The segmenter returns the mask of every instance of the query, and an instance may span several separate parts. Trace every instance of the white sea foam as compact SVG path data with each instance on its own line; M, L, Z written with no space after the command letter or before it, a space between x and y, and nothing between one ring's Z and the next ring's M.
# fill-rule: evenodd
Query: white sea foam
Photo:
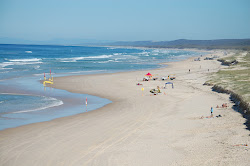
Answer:
M33 69L39 69L41 67L38 65L33 67L35 68Z
M26 94L12 93L0 93L0 94L11 95L29 96L40 97L45 99L45 101L52 101L52 103L43 107L38 108L29 110L27 110L12 112L13 113L17 113L32 112L42 110L53 107L59 106L63 104L63 101L56 99L57 98L43 96L37 95Z
M164 54L168 53L172 53L173 51L171 50L157 49L152 50L153 53L160 53ZM174 51L174 52L175 52L176 51Z
M0 63L0 69L13 69L11 68L5 68L6 66L19 65L24 65L35 64L39 64L44 63L40 61L43 60L38 58L26 59L7 59L5 58L6 61L7 61L9 62L5 62Z
M38 74L32 74L35 76L43 76L44 74L45 73L42 73Z
M41 62L37 61L39 62L33 61L14 61L12 62L6 62L0 63L0 68L7 69L3 67L15 65L23 65L36 64L40 64L44 62Z
M43 73L35 74L32 75L34 76L44 76L44 71ZM50 73L45 73L46 75L50 75ZM56 73L51 73L53 75Z
M24 51L27 53L32 53L32 51Z
M109 61L103 61L101 62L96 62L99 63L109 63Z
M10 65L7 64L1 63L0 64L0 69L7 69L5 67Z
M62 62L75 62L80 60L91 59L100 59L109 58L113 56L114 55L101 55L99 56L95 56L81 57L67 58L57 58L57 60L60 60Z
M156 56L160 54L157 53L151 53L151 54Z
M75 61L59 61L62 62L77 62Z
M14 62L31 62L40 61L43 59L37 58L33 58L29 59L10 59L7 61Z
M115 58L115 61L120 60L126 59L128 58Z
M14 68L0 68L1 69L12 70Z
M116 62L113 60L107 60L109 61L105 61L95 62L98 63L103 63Z
M118 49L114 47L109 47L106 49L112 49L113 50L114 49Z
M159 53L161 51L159 49L155 49L151 52L154 52Z
M150 52L145 51L137 54L144 56L148 56L148 55Z
M100 59L109 58L113 56L114 55L102 55L98 56L91 56L85 58L87 59Z
M50 97L40 96L46 98L46 100L54 101L52 102L54 103L45 106L43 107L38 108L29 110L26 110L14 112L11 113L24 113L38 111L53 107L59 106L63 104L63 101L59 100L55 98Z
M122 53L115 53L112 55L119 56L117 55L122 55Z
M126 58L124 59L138 59L140 57L129 55L124 55L122 56Z

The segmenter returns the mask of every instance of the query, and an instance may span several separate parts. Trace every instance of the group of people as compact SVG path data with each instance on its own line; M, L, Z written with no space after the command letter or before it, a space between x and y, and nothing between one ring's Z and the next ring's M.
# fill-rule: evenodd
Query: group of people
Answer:
M214 118L213 113L214 111L212 106L210 110L211 114L211 115L206 117L202 116L201 117L200 119L209 118ZM217 118L222 117L220 114L215 117Z
M222 108L227 108L228 107L227 103L223 103L221 107ZM220 108L218 104L216 108Z

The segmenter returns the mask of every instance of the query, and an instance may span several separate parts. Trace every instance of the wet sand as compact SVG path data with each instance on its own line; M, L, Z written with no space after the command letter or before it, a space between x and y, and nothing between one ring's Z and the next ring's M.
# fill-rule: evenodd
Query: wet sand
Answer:
M57 119L47 122L43 122L0 131L0 165L19 165L23 166L48 165L73 165L98 165L102 166L109 165L192 165L250 165L250 147L243 144L250 144L249 132L244 124L245 120L240 114L234 111L228 95L212 92L210 86L203 86L204 82L209 79L209 73L218 71L222 66L215 60L209 60L193 61L194 57L184 61L169 63L167 68L153 70L79 76L72 76L55 78L54 88L63 89L75 93L81 93L93 95L109 99L112 103L94 111ZM175 76L177 79L164 81L160 80L141 81L144 75L149 72L159 79L163 76ZM161 93L153 96L149 91L157 86L161 88ZM200 119L201 116L210 116L210 107L214 108L214 118ZM169 84L165 90L163 85L169 81L174 83L174 89ZM215 108L223 103L228 103L229 108ZM217 55L222 56L223 52L217 51ZM83 113L86 108L83 104ZM216 118L217 114L223 117ZM144 91L140 90L143 86ZM139 83L144 85L135 85Z

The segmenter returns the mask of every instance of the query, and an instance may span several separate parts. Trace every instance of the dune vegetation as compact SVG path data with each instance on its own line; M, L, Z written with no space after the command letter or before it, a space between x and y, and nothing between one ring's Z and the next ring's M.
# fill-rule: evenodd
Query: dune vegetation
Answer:
M223 63L226 67L216 73L212 75L211 74L211 79L206 83L209 84L215 85L213 88L214 90L219 91L226 93L228 93L232 95L237 96L237 101L239 101L243 104L244 102L244 110L248 110L249 113L250 93L250 52L237 51L233 56L222 58L224 59L219 59L217 60Z

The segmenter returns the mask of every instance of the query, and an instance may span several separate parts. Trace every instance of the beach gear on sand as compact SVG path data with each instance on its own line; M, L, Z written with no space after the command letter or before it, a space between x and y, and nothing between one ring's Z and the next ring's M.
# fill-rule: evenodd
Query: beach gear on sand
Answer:
M160 89L151 89L150 92L156 94L161 93Z
M150 79L151 79L153 75L151 73L147 73L145 76L149 78Z
M148 73L144 76L152 76L150 77L154 76L150 73Z
M149 77L145 77L144 76L143 81L149 81L150 78Z
M172 82L167 82L166 84L165 82L165 87L164 87L165 89L167 84L172 84L172 88L174 88L174 86Z

